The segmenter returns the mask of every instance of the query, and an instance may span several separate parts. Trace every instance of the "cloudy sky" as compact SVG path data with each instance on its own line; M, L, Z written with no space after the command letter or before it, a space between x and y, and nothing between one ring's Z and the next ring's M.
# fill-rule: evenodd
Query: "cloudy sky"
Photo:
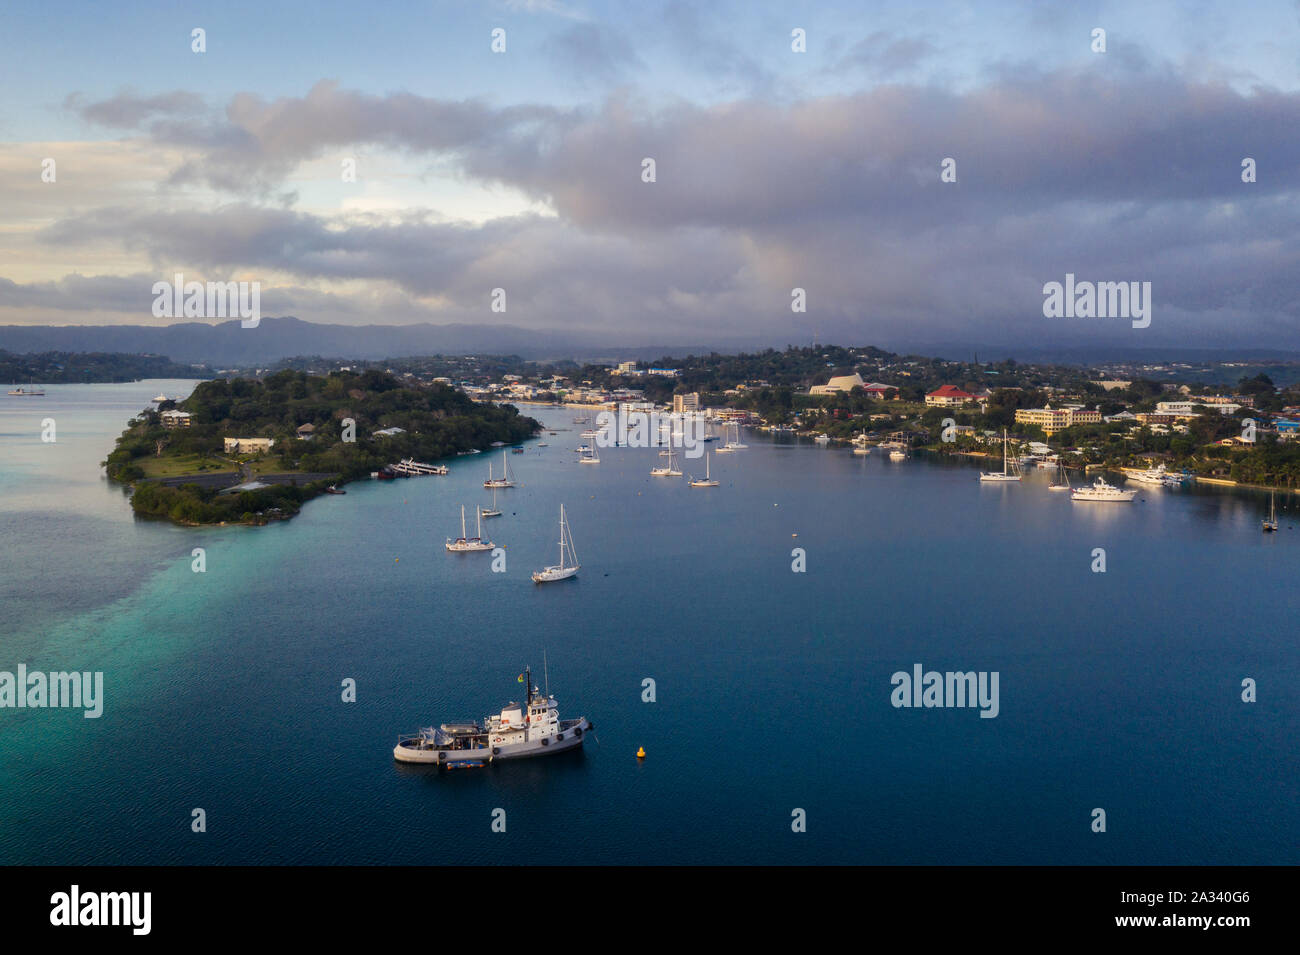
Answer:
M1300 348L1300 3L803 3L514 0L352 3L84 3L7 4L0 57L0 324L152 324L153 283L168 279L260 281L263 313L345 324L495 323L589 335L602 342L825 341L917 347L929 343ZM1078 280L1152 282L1152 323L1043 317L1044 282ZM506 313L490 311L492 289L506 289ZM807 312L791 311L794 287L806 289ZM193 28L206 31L206 53L192 52ZM955 159L956 182L941 182L943 159ZM1255 160L1257 182L1242 182L1244 158ZM656 182L641 181L644 158L654 158ZM796 27L806 33L806 53L791 50ZM55 182L42 181L43 160L55 160ZM505 52L491 50L495 28L505 30ZM1093 50L1096 27L1106 30L1104 54Z

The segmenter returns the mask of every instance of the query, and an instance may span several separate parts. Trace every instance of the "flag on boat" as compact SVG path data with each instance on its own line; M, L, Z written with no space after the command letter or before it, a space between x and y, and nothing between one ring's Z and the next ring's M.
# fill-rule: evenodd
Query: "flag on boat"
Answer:
M517 679L517 682L522 683L524 682L524 674L520 674Z

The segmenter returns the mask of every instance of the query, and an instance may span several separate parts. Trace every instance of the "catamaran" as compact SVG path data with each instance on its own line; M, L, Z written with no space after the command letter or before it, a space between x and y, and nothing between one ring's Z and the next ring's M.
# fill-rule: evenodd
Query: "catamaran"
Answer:
M393 757L400 762L435 765L448 769L482 767L498 759L511 759L547 755L581 747L585 734L594 728L585 717L567 720L560 720L555 698L531 684L531 669L527 669L518 678L526 687L526 701L522 706L516 702L507 703L498 714L485 717L482 723L471 721L444 723L439 727L422 728L416 734L400 736Z
M1081 487L1072 491L1071 497L1072 501L1093 502L1130 502L1137 496L1137 490L1123 490L1108 483L1099 476L1091 487Z
M559 544L560 552L558 565L546 566L543 570L531 574L534 583L552 582L566 579L576 576L579 566L563 504L560 508L560 521L561 535Z
M1008 442L1006 429L1004 429L1003 468L1002 472L993 472L981 471L980 482L1018 482L1022 479L1020 473L1011 473L1007 450Z
M495 545L490 541L483 541L481 537L481 515L479 515L477 524L476 535L472 538L467 536L465 512L464 504L461 508L462 526L462 535L456 539L446 538L446 549L450 552L467 552L488 551L493 549Z
M489 479L482 485L486 488L511 488L515 486L514 482L510 479L507 452L503 450L503 476L500 478L492 478L492 466L490 462L489 467Z
M688 484L692 487L711 488L721 486L717 480L711 478L709 462L709 452L706 451L705 455L706 459L706 475L705 479L696 479L692 478Z
M1276 516L1275 499L1275 491L1270 491L1270 511L1268 519L1262 521L1262 531L1268 533L1277 531L1279 526Z

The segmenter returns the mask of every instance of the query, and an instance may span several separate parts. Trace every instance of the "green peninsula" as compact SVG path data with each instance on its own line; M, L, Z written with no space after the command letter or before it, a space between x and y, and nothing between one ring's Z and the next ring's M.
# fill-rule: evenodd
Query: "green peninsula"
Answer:
M131 504L134 512L191 525L229 523L261 524L294 516L303 503L330 489L409 457L426 463L501 442L517 444L535 434L541 426L512 406L478 402L443 384L411 385L379 370L312 375L288 369L261 379L233 378L203 382L182 403L164 402L132 419L103 464L110 480L132 486Z

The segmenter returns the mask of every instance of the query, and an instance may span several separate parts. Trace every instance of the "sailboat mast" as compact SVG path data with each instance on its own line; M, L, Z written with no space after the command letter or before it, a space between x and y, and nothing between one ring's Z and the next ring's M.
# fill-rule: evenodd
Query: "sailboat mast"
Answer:
M465 510L463 504L461 508L462 514L462 541L466 538L467 534L466 533Z

